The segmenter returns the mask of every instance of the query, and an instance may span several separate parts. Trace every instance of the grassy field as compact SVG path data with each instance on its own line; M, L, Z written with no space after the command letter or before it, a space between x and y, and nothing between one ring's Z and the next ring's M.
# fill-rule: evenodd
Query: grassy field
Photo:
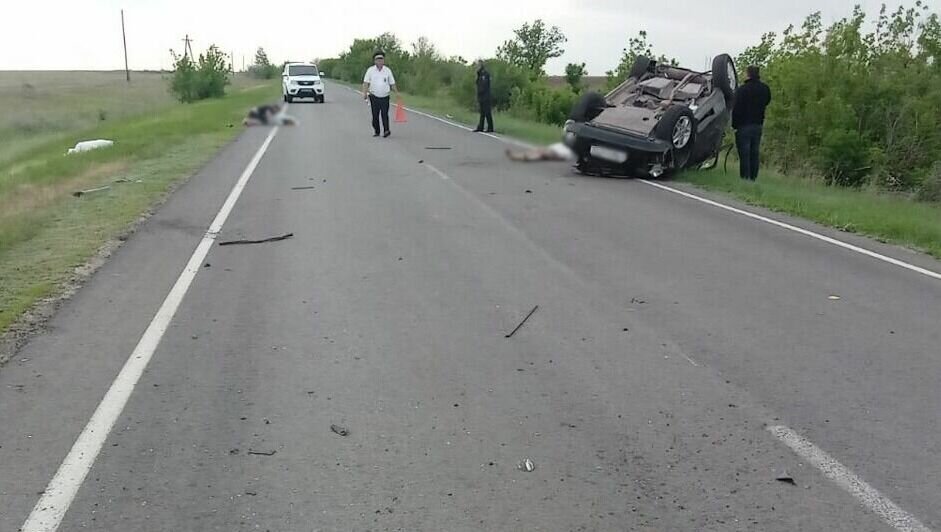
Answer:
M178 104L167 93L161 74L132 73L134 83L127 87L122 73L4 72L0 74L0 145L4 145L0 160L0 333L38 300L54 294L76 267L85 263L104 243L118 235L167 192L173 184L190 175L215 154L216 150L241 132L240 120L249 106L278 99L277 84L237 78L227 97L188 105ZM96 138L113 139L115 147L73 156L63 155L76 141ZM74 198L74 191L109 185L109 190ZM54 94L67 94L59 100Z
M678 175L674 179L708 190L724 193L750 204L801 217L845 231L867 235L882 241L903 245L924 252L941 259L941 204L917 202L904 196L863 189L851 189L827 186L821 182L763 171L761 178L755 183L742 181L737 176L737 171L727 173L718 168L706 172L693 171ZM560 127L515 118L499 112L494 118L497 132L538 144L548 144L560 141ZM447 97L427 98L403 94L406 105L442 116L448 115L455 121L474 126L477 120L476 112L462 108Z

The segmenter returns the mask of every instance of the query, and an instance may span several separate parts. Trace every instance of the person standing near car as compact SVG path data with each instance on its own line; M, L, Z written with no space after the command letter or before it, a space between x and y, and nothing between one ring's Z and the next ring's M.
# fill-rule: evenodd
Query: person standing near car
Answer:
M390 95L392 91L399 94L393 73L384 63L384 52L376 51L373 57L374 63L365 73L362 90L364 100L369 99L372 115L372 124L374 131L374 137L380 136L380 118L383 129L382 136L387 138L391 134L389 122Z
M769 87L761 81L759 67L755 66L748 66L746 70L747 79L744 84L736 89L732 114L732 126L735 131L735 136L740 162L740 178L755 181L758 177L760 154L760 146L766 109L771 101L771 92Z
M483 60L479 60L476 81L476 89L480 115L479 122L475 132L494 132L492 112L491 76ZM487 130L484 129L485 119L487 123Z

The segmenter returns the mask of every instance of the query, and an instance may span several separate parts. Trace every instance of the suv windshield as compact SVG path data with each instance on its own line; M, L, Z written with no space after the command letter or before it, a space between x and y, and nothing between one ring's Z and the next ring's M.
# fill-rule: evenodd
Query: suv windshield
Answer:
M297 76L306 75L314 76L318 75L318 71L316 67L312 65L295 65L289 67L289 75L293 76Z

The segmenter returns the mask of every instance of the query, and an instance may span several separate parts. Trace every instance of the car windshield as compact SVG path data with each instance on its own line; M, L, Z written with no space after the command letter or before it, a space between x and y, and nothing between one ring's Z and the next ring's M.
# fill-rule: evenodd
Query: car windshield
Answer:
M289 67L289 75L294 76L314 76L318 75L318 71L316 66L311 65L295 65Z

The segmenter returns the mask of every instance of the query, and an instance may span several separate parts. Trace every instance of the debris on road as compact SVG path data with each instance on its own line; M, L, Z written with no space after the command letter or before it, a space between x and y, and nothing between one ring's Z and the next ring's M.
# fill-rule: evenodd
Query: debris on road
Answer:
M528 189L526 189L525 192L527 194L532 194L533 192L532 190Z
M348 429L339 425L333 424L330 427L331 431L338 435L343 437L347 437L350 433Z
M221 246L238 245L256 244L279 241L287 239L293 237L294 235L292 232L287 234L258 240L237 240L221 242L217 245Z
M837 295L831 295L827 297L829 298L827 299L834 301L841 300L841 297Z
M299 186L297 187L291 187L291 190L306 190L315 189L315 187L313 186Z
M786 470L774 478L775 480L781 482L797 486L796 485L796 482L793 477L788 474Z
M204 266L204 268L210 268L211 266L211 264L209 263L205 263Z
M424 162L424 160L422 159L418 161L419 164L423 164Z
M113 146L114 142L112 140L100 139L81 141L75 144L75 146L67 151L67 154L71 154L80 153Z
M111 187L109 184L104 186L98 187L90 189L77 191L72 194L75 197L80 197L85 195L103 191L110 189Z
M536 311L539 308L537 304L522 321L517 326L514 330L505 336L505 338L511 338L528 320Z
M249 455L271 456L273 456L276 452L275 450L267 451L259 451L251 450L251 448L248 452Z
M535 467L534 463L531 459L527 458L521 461L518 465L519 469L524 472L530 472L534 471Z
M450 150L453 148L449 146L426 146L425 149L428 150Z

